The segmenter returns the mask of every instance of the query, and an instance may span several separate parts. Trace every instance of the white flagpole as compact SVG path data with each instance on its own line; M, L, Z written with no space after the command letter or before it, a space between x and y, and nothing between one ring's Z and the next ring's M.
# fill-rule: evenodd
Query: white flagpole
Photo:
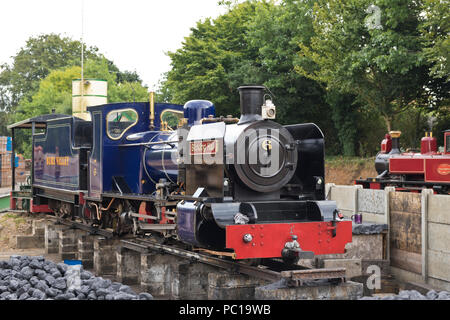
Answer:
M83 112L84 106L84 0L81 0L81 19L82 17L81 26L81 85L81 110L79 111Z

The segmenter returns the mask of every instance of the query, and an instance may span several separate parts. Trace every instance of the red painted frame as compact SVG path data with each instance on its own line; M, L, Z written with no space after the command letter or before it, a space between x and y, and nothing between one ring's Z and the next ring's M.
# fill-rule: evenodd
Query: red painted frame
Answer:
M411 173L423 174L425 167L425 162L424 158L413 158L408 156L398 155L400 156L389 158L389 172L394 173L400 173L404 174L408 173L413 174Z
M302 251L312 251L316 255L345 253L345 245L352 241L352 221L339 221L336 226L336 237L332 236L333 227L331 222L311 222L289 223L258 224L242 225L231 225L226 227L226 247L234 250L237 259L266 258L272 258L281 257L281 253L286 243L292 241L292 235L296 235ZM251 234L253 239L250 243L246 243L242 240L245 234Z
M438 158L438 157L430 159L425 159L425 182L436 182L438 183L443 182L450 183L450 157L446 156L443 156Z
M15 210L16 208L16 200L17 199L13 198L12 192L13 193L11 190L10 195L10 208L11 210Z
M30 203L30 212L33 213L52 213L52 210L47 206L49 205L35 205L34 206L33 201L31 198Z
M379 183L371 182L370 185L370 189L381 189L381 184Z

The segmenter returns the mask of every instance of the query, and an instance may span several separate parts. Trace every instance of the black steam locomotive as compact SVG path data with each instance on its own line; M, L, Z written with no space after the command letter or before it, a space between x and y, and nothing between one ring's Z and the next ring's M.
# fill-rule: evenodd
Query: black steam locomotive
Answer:
M314 123L283 126L275 122L275 107L270 100L264 101L264 86L245 86L239 88L241 101L241 118L216 117L214 105L206 100L192 100L183 105L155 103L121 103L89 107L91 122L72 116L54 114L40 117L45 120L45 132L33 135L32 212L50 212L63 218L77 220L101 228L112 228L117 235L132 232L138 235L155 235L180 241L190 246L230 255L237 259L269 258L281 257L290 262L310 255L344 253L346 243L352 240L352 221L343 221L334 201L326 201L324 194L324 135Z

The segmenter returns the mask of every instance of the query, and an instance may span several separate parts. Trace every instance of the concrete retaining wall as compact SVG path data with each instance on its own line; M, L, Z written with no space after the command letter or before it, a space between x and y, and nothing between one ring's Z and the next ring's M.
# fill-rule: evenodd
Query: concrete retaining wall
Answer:
M336 201L338 207L345 217L349 218L356 213L362 213L364 222L385 223L389 225L387 256L390 260L390 264L396 271L396 276L401 280L403 273L405 282L413 279L417 282L417 277L421 279L422 283L433 285L446 291L450 285L450 196L433 194L433 190L424 190L420 193L406 192L395 192L395 188L388 188L381 190L362 189L362 186L337 186L333 184L327 184L326 191L328 199Z
M450 196L442 195L429 195L427 196L426 229L426 234L427 238L423 246L426 246L425 266L423 266L423 272L429 277L450 282Z

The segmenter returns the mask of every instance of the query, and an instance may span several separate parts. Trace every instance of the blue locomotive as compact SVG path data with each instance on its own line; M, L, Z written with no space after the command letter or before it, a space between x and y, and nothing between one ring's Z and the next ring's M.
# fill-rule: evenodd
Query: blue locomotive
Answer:
M280 257L290 262L312 254L344 253L346 243L351 242L351 221L343 221L334 201L326 201L324 193L324 136L316 124L299 124L283 126L275 122L275 108L270 100L264 100L264 86L245 86L239 88L241 101L241 114L239 118L216 116L213 102L195 99L183 105L160 103L119 103L88 107L91 121L65 115L48 116L44 132L33 135L33 197L31 212L50 212L60 217L81 221L92 226L111 229L118 235L129 233L174 239L190 246L230 255L237 259L269 258Z

